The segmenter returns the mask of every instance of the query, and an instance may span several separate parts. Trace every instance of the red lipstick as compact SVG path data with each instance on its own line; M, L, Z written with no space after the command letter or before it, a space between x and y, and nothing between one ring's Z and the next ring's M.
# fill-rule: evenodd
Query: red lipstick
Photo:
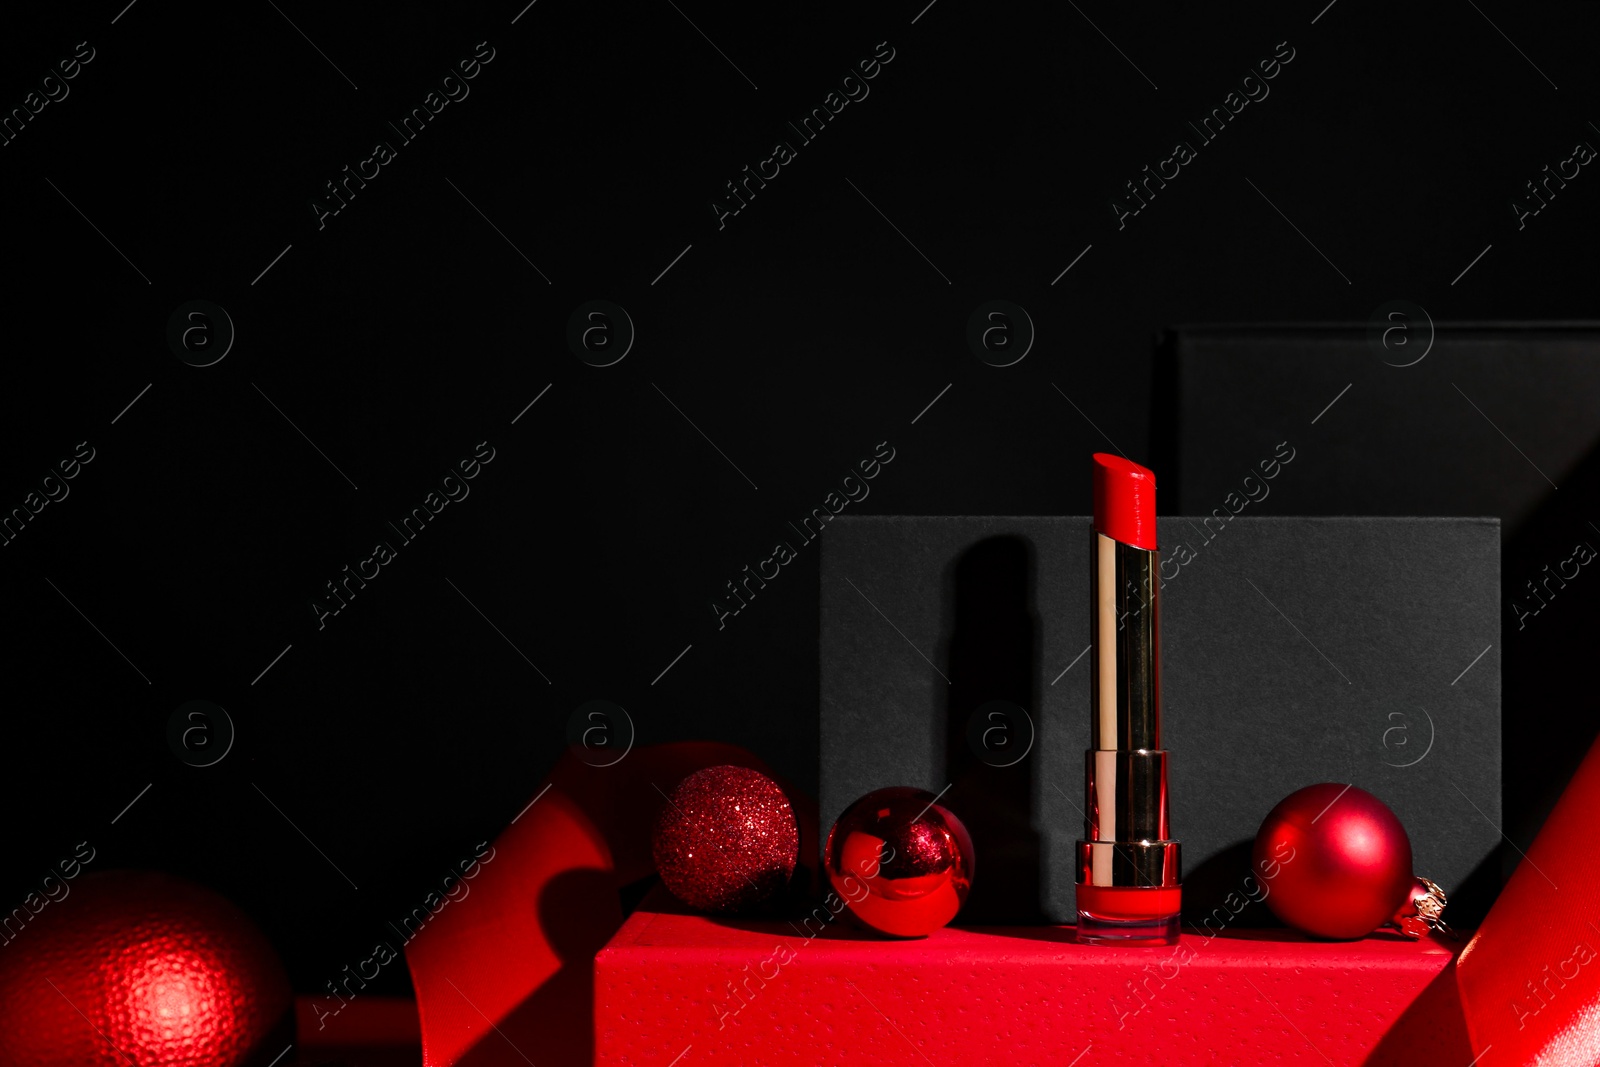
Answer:
M1170 836L1166 751L1162 749L1159 668L1159 628L1154 473L1119 456L1093 455L1094 517L1091 535L1091 745L1086 755L1085 837L1078 842L1077 902L1079 942L1100 944L1157 945L1177 943L1181 897L1179 843Z
M1155 478L1152 471L1121 457L1098 453L1092 457L1093 477L1094 530L1116 541L1146 550L1156 550L1155 503Z

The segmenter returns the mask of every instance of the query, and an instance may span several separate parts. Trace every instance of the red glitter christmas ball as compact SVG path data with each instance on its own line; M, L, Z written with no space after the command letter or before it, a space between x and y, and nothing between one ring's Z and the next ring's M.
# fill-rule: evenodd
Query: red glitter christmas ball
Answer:
M951 922L966 900L974 873L975 858L971 839L963 824L951 811L936 803L936 794L910 787L888 787L866 794L847 808L830 831L823 858L833 890L860 921L880 932L901 937L925 936Z
M291 988L278 955L247 916L221 896L184 880L155 872L105 871L70 881L45 879L58 887L48 898L37 894L38 912L26 904L27 922L5 928L11 940L0 952L0 1064L17 1067L238 1067L254 1055L291 1007Z
M1254 872L1267 889L1266 904L1284 923L1314 936L1332 939L1357 939L1390 922L1411 899L1414 884L1412 850L1407 833L1397 816L1376 796L1353 786L1331 783L1308 786L1288 796L1270 811L1258 832L1253 851Z
M655 829L652 841L653 855L663 883L676 897L692 907L711 912L729 913L751 908L780 892L791 878L798 859L799 832L792 806L781 788L767 776L747 768L728 765L703 769L686 777L672 793Z

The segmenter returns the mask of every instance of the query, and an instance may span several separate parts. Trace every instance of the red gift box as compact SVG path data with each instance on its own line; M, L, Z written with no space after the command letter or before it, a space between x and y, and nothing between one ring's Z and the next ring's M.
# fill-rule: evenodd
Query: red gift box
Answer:
M603 1065L804 1064L939 1064L968 1063L1185 1065L1242 1064L1361 1065L1394 1023L1452 961L1456 947L1429 937L1417 943L1384 934L1353 942L1315 942L1285 931L1226 931L1213 937L1185 934L1174 948L1113 948L1077 945L1067 927L943 929L920 941L881 940L847 927L847 920L735 922L643 909L633 915L595 960L596 1062Z

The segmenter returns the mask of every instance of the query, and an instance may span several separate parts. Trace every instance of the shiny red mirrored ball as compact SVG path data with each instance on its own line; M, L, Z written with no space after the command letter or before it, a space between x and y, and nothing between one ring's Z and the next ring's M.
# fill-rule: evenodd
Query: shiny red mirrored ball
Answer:
M831 828L825 849L825 864L832 888L859 921L879 932L899 937L924 937L952 921L965 901L974 875L974 848L966 828L952 812L936 802L936 794L910 787L892 787L872 791L850 805Z

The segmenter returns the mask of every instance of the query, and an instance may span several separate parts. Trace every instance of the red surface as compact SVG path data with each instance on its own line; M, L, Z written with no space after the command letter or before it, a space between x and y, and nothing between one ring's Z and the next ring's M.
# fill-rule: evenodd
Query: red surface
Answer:
M1590 1067L1600 1062L1600 851L1594 843L1600 806L1600 744L1594 744L1474 938L1463 951L1456 970L1473 1047L1486 1067L1496 1063L1537 1064L1541 1067Z
M1142 549L1153 550L1157 548L1155 499L1156 481L1152 471L1119 456L1097 453L1092 456L1093 478L1094 529L1110 538Z
M262 1052L265 1041L287 1017L292 1002L289 982L275 951L246 915L219 894L181 879L156 872L106 870L67 884L71 891L48 905L0 951L0 1064L36 1067L236 1067Z
M1285 930L1184 938L1175 947L1119 949L1076 945L1069 928L943 929L920 941L865 940L836 920L811 940L783 921L730 925L700 916L638 911L596 958L596 1063L606 1065L735 1064L788 1065L1059 1064L1102 1065L1358 1065L1452 959L1453 948L1430 937L1419 942L1384 936L1344 943L1312 942Z
M1419 1067L1434 1063L1469 1067L1477 1059L1477 1067L1494 1067L1497 1063L1511 1067L1513 1060L1496 1061L1479 1058L1472 1050L1456 979L1456 966L1453 964L1438 975L1389 1030L1362 1067Z

